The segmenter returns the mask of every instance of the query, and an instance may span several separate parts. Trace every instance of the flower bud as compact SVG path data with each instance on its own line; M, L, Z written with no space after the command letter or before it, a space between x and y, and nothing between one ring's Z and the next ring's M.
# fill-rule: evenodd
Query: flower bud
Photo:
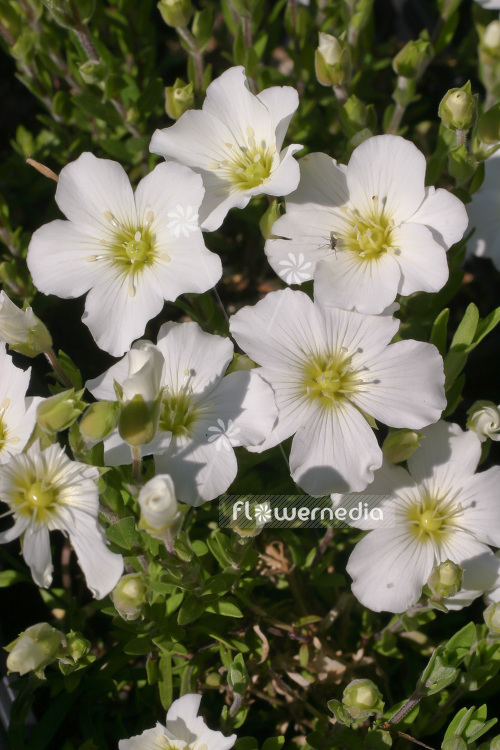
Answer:
M116 609L122 618L126 620L134 620L138 618L145 600L147 589L147 585L143 575L140 573L131 573L123 576L118 582L111 594L112 601Z
M30 627L18 636L15 640L5 647L9 654L7 658L7 667L10 672L18 672L21 676L31 671L43 672L43 668L55 660L61 649L64 638L62 633L46 623L41 623Z
M141 516L138 528L146 530L152 537L164 540L172 540L178 532L182 524L184 513L180 508L177 502L174 485L170 475L160 473L147 482L141 489L138 497L138 501L141 511Z
M0 340L5 341L12 349L30 357L34 357L41 353L50 349L52 345L52 339L46 327L34 314L31 307L21 310L8 298L4 291L0 291Z
M428 39L418 39L409 41L400 51L395 57L392 64L394 72L399 76L407 78L415 78L419 73L424 63L432 57L432 46Z
M384 705L381 694L376 685L370 679L355 679L345 689L343 695L343 704L353 720L361 721L378 713L382 713Z
M186 27L192 15L192 7L191 0L161 0L156 4L159 10L165 23L169 26L176 27Z
M151 442L156 434L160 412L162 390L161 385L165 363L163 356L158 348L149 342L144 341L134 346L127 355L129 368L128 376L121 385L115 383L115 389L121 404L121 408L118 425L120 435L130 446L137 446Z
M46 431L55 433L67 429L79 417L85 407L81 399L84 389L77 392L72 389L60 393L45 399L37 406L37 421L41 428Z
M460 591L462 587L463 569L455 563L447 559L446 561L434 567L429 578L427 583L433 595L439 598L445 598L454 596Z
M493 20L485 29L481 42L481 48L487 52L496 59L500 59L500 20Z
M321 32L319 34L319 45L315 52L315 71L317 80L321 85L328 86L335 86L344 84L349 82L351 69L350 52L348 44L340 38L338 40L335 36Z
M74 665L89 653L91 646L91 642L84 638L82 634L78 632L71 631L66 636L65 640L66 642L63 659L67 662L69 661Z
M95 60L88 60L79 66L79 72L86 84L91 85L95 85L100 83L105 80L108 72L108 68L102 60L97 61Z
M177 78L173 86L165 88L165 109L167 114L171 119L175 120L179 119L183 113L194 107L193 83L184 83L181 78Z
M488 628L493 635L500 635L500 603L493 603L485 609L483 614L484 620Z
M463 87L451 89L444 96L439 106L439 116L446 127L452 130L457 130L468 131L474 122L476 109L476 98L471 92L471 85L469 80Z
M392 463L399 463L407 460L420 445L422 434L418 432L408 429L400 429L391 431L383 443L382 448L383 453L386 459Z
M266 240L273 237L272 228L274 224L281 214L280 204L278 200L274 199L264 213L259 222L259 227L263 236Z
M500 441L500 405L496 406L493 401L479 400L474 403L467 413L469 418L466 424L467 428L476 432L481 442L485 442L489 438L495 441Z
M79 423L80 432L86 439L95 442L99 442L108 436L115 428L117 424L120 411L120 406L118 402L100 401L88 407Z

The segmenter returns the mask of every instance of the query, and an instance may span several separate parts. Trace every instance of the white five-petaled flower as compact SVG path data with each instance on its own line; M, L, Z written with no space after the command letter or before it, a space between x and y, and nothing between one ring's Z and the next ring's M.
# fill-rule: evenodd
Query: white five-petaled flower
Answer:
M5 346L0 344L0 465L8 462L12 456L21 452L25 446L35 426L38 404L43 400L40 398L24 398L30 382L31 368L24 371L14 365L11 357L7 354Z
M154 133L150 146L152 152L189 166L202 176L206 192L200 211L201 225L204 230L213 231L221 225L230 208L246 206L252 196L263 194L279 196L287 194L296 188L299 180L299 167L292 155L302 147L296 144L281 149L290 120L299 103L297 91L290 87L271 87L255 96L250 92L243 67L232 67L209 85L202 110L189 110L172 126Z
M174 300L181 294L188 292L204 292L217 282L222 272L220 258L205 247L201 230L193 225L195 215L187 213L198 210L204 194L201 177L182 165L170 162L159 165L140 182L134 194L126 173L118 163L85 153L62 169L56 192L56 202L69 221L56 220L35 231L29 247L27 262L35 284L41 292L72 299L88 292L83 319L99 347L116 356L123 354L137 337L143 334L147 322L161 311L165 300ZM192 227L187 236L179 227ZM184 210L184 219L179 220L179 207Z
M366 316L314 303L303 292L287 290L270 293L253 307L245 307L231 318L231 332L240 346L262 368L254 371L273 387L279 412L277 424L265 442L252 450L260 452L294 435L290 457L291 474L296 483L311 495L363 490L373 477L373 470L381 466L382 454L367 418L375 418L391 426L418 429L438 419L445 405L443 364L435 346L415 341L402 341L389 345L398 328L399 322L389 316Z
M157 345L165 360L162 401L157 435L151 443L140 448L155 455L156 471L171 475L174 482L177 500L196 506L225 492L236 476L237 464L232 445L255 446L265 439L273 427L277 414L272 389L253 371L239 371L223 376L233 357L233 345L229 339L206 333L194 322L184 323L166 323L160 328ZM122 382L127 366L124 358L100 377L87 383L87 388L99 399L113 399L113 381ZM130 451L116 432L104 441L106 465L118 465L132 462ZM220 431L222 421L225 434L209 429L218 425Z
M210 730L198 714L201 696L196 694L187 694L173 702L168 711L166 719L166 726L157 723L155 728L147 730L140 735L119 741L119 750L231 750L236 740L236 735L224 736L221 732Z
M0 543L7 543L21 536L23 556L31 571L34 581L38 586L47 587L51 584L53 567L51 557L49 531L58 530L69 536L89 588L97 599L103 598L113 589L123 572L123 557L111 552L106 545L103 530L98 522L98 498L97 481L99 477L98 468L70 460L58 444L41 451L37 442L26 453L13 457L7 465L0 466L0 498L10 509L8 514L13 516L15 524L0 535Z
M496 268L500 270L500 183L500 150L489 157L485 164L485 177L480 189L472 197L472 201L467 207L471 228L475 227L475 231L468 243L468 251L476 256L490 258Z
M211 433L208 438L209 443L215 442L216 448L219 452L223 448L228 451L233 447L240 445L240 442L238 436L241 430L233 425L233 419L228 419L227 428L223 420L219 418L217 421L217 426L213 425L208 428L208 432Z
M313 265L311 261L306 262L303 253L296 254L292 253L288 253L288 259L279 260L279 266L283 267L279 271L279 276L285 280L289 284L300 284L304 281L312 278L312 267Z
M481 454L481 443L472 431L463 432L459 426L442 421L423 430L423 437L420 447L408 460L408 470L385 463L368 489L378 503L376 495L392 494L392 498L380 504L382 511L387 504L391 514L390 527L374 528L356 546L348 562L347 571L353 579L352 590L362 604L374 611L402 612L417 602L434 566L449 559L464 569L463 590L445 602L449 608L461 608L493 586L498 578L500 562L487 545L500 546L500 505L498 501L499 466L475 475ZM370 522L364 521L353 525L370 529Z
M314 277L316 298L334 306L369 314L379 314L394 301L398 293L405 296L417 291L436 292L444 285L448 277L446 250L462 237L467 225L467 216L463 203L445 189L425 188L425 156L411 143L398 136L384 135L370 138L355 149L347 167L322 153L309 154L300 161L301 178L298 189L286 199L287 212L274 223L272 233L280 238L267 240L265 250L272 268L281 275L281 261L293 253L302 255L314 265L308 278Z

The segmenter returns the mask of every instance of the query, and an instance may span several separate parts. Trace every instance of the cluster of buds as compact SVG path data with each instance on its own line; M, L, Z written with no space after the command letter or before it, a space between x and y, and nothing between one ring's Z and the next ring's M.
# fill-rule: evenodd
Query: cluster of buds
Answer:
M90 652L90 642L80 634L72 631L66 635L46 623L39 623L28 628L4 648L8 652L7 663L8 672L17 672L22 676L32 671L39 679L44 679L44 669L50 664L58 660L62 674L69 674L76 669L93 661L94 657Z

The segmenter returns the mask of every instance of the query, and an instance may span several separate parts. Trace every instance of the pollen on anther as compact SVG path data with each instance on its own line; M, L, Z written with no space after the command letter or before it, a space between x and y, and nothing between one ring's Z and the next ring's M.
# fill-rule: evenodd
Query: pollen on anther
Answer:
M142 235L140 231L137 231L134 236L135 241L140 241L142 237Z
M154 218L154 213L150 208L146 213L144 219L146 225L150 225Z

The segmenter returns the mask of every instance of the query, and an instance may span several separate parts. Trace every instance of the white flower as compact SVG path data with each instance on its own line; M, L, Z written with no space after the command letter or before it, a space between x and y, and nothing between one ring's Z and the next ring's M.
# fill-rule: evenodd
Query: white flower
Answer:
M168 213L196 211L201 203L204 191L200 177L179 164L165 163L158 166L140 182L134 194L126 173L118 163L85 153L62 169L56 192L56 202L69 221L55 220L36 231L30 243L27 262L35 284L41 292L72 299L88 292L83 319L99 347L116 356L123 354L137 337L143 334L147 322L161 311L165 300L174 300L181 294L188 292L204 292L217 282L222 272L220 258L206 249L200 229L195 227L186 234ZM195 218L190 214L190 227Z
M281 151L281 147L291 118L298 105L298 94L292 87L271 87L256 96L250 92L243 67L232 67L209 85L202 110L188 110L172 127L155 131L150 146L152 152L190 167L202 176L206 192L200 212L203 230L212 231L221 225L230 208L246 206L253 195L286 195L297 187L299 179L299 167L292 155L302 146L294 144Z
M272 391L254 371L239 371L223 376L233 357L233 345L229 339L206 333L194 322L184 323L166 323L160 328L157 345L165 358L165 370L162 384L163 392L158 434L150 445L140 447L154 454L157 471L170 474L174 483L177 499L190 505L199 505L224 493L237 475L237 463L233 448L236 435L238 444L246 447L257 445L265 439L273 427L277 414ZM125 366L123 359L100 377L87 383L87 388L99 399L113 399L113 380L120 382ZM118 465L132 462L130 451L116 432L104 441L106 465ZM224 436L221 431L219 419L224 424ZM220 450L224 439L226 450ZM209 430L218 425L219 431Z
M499 466L474 475L481 453L481 443L472 431L463 432L458 425L440 422L425 429L421 445L408 460L409 473L401 467L385 464L367 490L375 495L390 493L394 496L388 501L391 513L390 527L375 528L357 544L348 562L347 571L353 579L352 590L361 603L374 611L402 612L417 602L434 566L449 560L464 568L463 590L445 602L448 607L454 609L464 606L493 586L500 570L500 562L487 545L500 546L500 505L498 501ZM368 528L366 523L357 525Z
M271 520L272 516L272 512L269 503L263 503L255 506L254 512L254 516L256 521L261 524L265 523Z
M157 474L142 487L137 500L141 510L141 516L139 527L145 529L152 537L163 539L173 539L180 528L184 514L180 509L176 498L174 485L171 477L166 474Z
M463 236L467 223L467 214L461 201L446 190L424 187L426 163L423 154L410 142L398 136L383 135L369 138L354 150L347 167L322 153L309 154L300 161L301 180L298 189L286 200L287 212L273 224L272 233L283 239L267 239L265 250L272 268L280 275L280 262L291 254L300 255L313 264L309 277L314 276L315 296L327 304L364 313L379 314L393 302L397 294L405 296L417 291L437 292L444 285L448 277L446 250Z
M8 462L12 456L22 452L35 426L38 404L44 399L38 398L24 398L29 385L31 373L31 367L24 371L16 367L7 353L4 345L0 345L0 465Z
M229 419L226 428L224 421L220 417L217 421L217 426L213 425L208 427L208 432L212 433L208 438L209 443L215 442L216 450L220 451L222 447L228 451L241 444L237 435L241 432L240 428L233 426L233 420Z
M300 284L304 281L312 278L312 262L306 262L303 253L299 253L298 256L293 253L288 253L288 260L279 260L279 266L282 266L278 273L288 284Z
M34 356L49 349L52 344L50 335L44 324L35 316L31 307L21 310L11 301L4 291L0 291L0 341L5 341L12 348L28 356Z
M237 738L235 734L225 737L221 732L210 730L198 713L201 696L196 694L187 694L173 702L167 713L166 726L157 723L155 728L147 730L140 735L119 741L119 750L231 750Z
M9 515L13 515L14 525L0 535L0 543L7 543L21 536L23 556L37 585L45 588L51 585L53 567L51 557L49 531L60 530L69 537L90 590L98 600L107 595L113 588L123 572L123 558L107 549L103 531L97 520L98 512L98 492L96 484L99 477L99 470L95 467L71 461L58 444L41 451L37 442L24 454L13 457L7 465L0 466L0 497L10 508Z
M500 405L496 406L493 402L485 401L478 401L468 410L469 418L466 426L470 429L476 432L481 442L485 442L489 438L494 441L500 441Z
M261 451L277 444L295 434L290 455L291 474L296 483L311 495L362 490L373 479L373 470L381 466L382 454L367 418L375 418L391 426L418 429L438 419L445 404L443 362L434 346L416 341L401 341L387 346L398 329L398 321L388 316L365 316L313 303L304 293L287 289L269 294L253 307L245 307L231 318L231 331L237 342L252 359L264 367L254 371L273 387L279 412L278 422L266 441L255 450Z
M485 164L485 178L479 190L472 195L472 202L468 204L467 208L469 216L470 228L476 228L468 244L468 251L480 257L486 257L491 259L496 268L500 270L500 150L489 157Z

